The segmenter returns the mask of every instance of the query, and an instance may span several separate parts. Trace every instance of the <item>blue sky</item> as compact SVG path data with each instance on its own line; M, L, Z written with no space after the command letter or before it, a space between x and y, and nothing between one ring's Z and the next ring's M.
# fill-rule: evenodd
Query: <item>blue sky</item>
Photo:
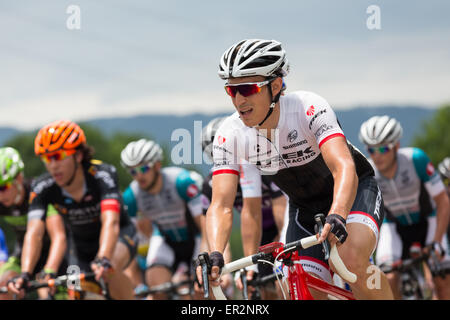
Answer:
M0 2L0 125L27 129L36 128L59 118L69 118L76 121L99 117L125 116L160 113L185 114L195 112L213 113L234 110L223 89L223 81L216 75L220 56L230 45L244 38L272 38L282 42L291 64L291 72L287 78L288 91L307 90L321 94L336 109L385 104L400 105L411 104L434 108L450 100L450 1L299 1L180 1L95 0L69 1L37 1L12 0ZM70 5L78 5L81 11L81 30L69 30L65 23L70 16L66 11ZM370 4L380 7L381 30L368 30L366 23L370 15L365 12Z

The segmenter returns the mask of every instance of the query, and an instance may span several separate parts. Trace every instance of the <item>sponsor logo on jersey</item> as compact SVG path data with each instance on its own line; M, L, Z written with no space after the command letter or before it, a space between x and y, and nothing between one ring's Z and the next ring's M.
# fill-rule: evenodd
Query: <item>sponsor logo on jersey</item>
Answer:
M213 146L214 151L215 150L219 150L222 151L226 153L232 154L232 152L228 151L228 150L221 146Z
M332 125L322 124L319 128L315 133L315 137L318 138L325 132L331 129L333 129L333 126Z
M296 140L298 136L298 134L297 129L296 131L295 129L290 132L289 133L287 137L287 141L292 142Z
M224 142L225 144L226 138L222 136L218 136L218 141L219 145L222 145Z
M195 197L198 193L198 187L194 184L190 184L192 185L189 185L186 192L189 198L191 198Z
M310 116L314 115L315 109L313 105L311 105L306 112L307 115Z
M282 146L284 150L290 149L295 147L300 146L308 142L306 141L308 140L303 140L299 142L297 142L297 143L286 146Z
M318 117L323 114L326 113L326 109L324 109L320 111L315 115L314 115L309 123L309 129L313 128L312 127L313 122L318 118L316 117Z
M301 162L308 159L312 157L316 154L313 150L311 150L312 146L310 146L306 148L306 149L288 153L282 154L282 158L288 163L296 163Z
M426 167L426 172L428 176L432 176L435 170L431 162L429 162Z

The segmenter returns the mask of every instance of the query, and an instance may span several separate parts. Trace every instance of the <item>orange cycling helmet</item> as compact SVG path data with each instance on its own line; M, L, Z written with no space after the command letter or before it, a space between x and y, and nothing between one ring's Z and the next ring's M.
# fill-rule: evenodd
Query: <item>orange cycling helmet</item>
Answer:
M59 120L51 123L43 127L38 133L35 139L35 151L36 155L41 155L61 150L73 150L79 147L81 144L86 143L86 138L83 131L76 123L66 120Z

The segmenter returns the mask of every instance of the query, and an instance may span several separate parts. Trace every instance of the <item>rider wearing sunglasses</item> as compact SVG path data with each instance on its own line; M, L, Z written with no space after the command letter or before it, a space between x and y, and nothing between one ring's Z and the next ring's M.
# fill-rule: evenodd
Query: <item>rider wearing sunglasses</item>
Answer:
M92 159L93 150L87 143L83 130L74 122L63 120L48 124L39 131L35 139L35 153L42 159L48 172L34 180L31 188L30 205L28 212L28 225L23 249L22 270L22 277L8 287L17 294L27 280L27 276L33 269L40 244L40 236L45 230L45 220L44 209L51 203L63 219L67 234L64 229L49 229L49 233L59 233L59 241L52 241L50 252L56 256L64 256L68 247L68 264L79 267L81 272L95 271L97 282L102 278L109 284L111 296L115 299L133 299L132 284L123 271L136 254L135 236L136 232L126 212L118 186L116 169L111 165Z
M0 217L5 223L11 227L15 234L15 243L13 251L8 260L0 268L0 286L6 285L8 281L20 275L21 271L21 261L22 251L27 225L27 217L31 184L31 180L24 177L24 164L18 151L11 147L0 148ZM63 274L67 266L65 261L59 261L51 259L47 260L50 246L50 240L49 235L46 231L43 238L42 251L34 269L30 274L30 278L34 278L38 273L43 276L54 276ZM62 221L53 207L50 204L47 210L47 228L63 226ZM45 292L38 292L42 299L46 297ZM12 298L10 297L2 294L1 299Z
M320 236L319 241L329 240L331 244L337 244L339 253L347 267L358 276L358 281L351 286L356 298L369 299L393 297L386 278L380 270L380 289L373 290L367 287L367 269L370 265L370 257L376 247L378 232L384 214L382 199L373 176L373 170L363 155L348 143L333 111L325 99L312 92L300 91L282 94L283 78L289 73L289 64L280 42L273 40L250 39L238 42L225 51L220 61L219 76L226 81L226 89L236 110L220 127L214 139L213 148L214 162L212 184L212 201L206 216L206 227L211 260L213 265L211 278L216 286L217 272L223 264L223 252L231 231L233 205L239 178L239 166L244 160L253 164L289 197L289 223L286 242L290 242L315 233L314 226L314 215L321 212L327 215L325 226ZM331 271L335 266L329 266L321 249L317 247L301 251L304 270L331 282ZM197 267L197 277L201 279L201 270ZM254 242L253 247L257 248L259 243Z
M425 152L417 148L400 148L400 140L403 131L399 122L395 118L384 116L373 116L361 125L359 136L361 142L365 144L370 155L372 164L375 170L375 176L382 192L386 210L386 216L380 231L380 238L376 256L377 265L390 264L398 260L409 258L409 248L415 242L419 242L422 247L431 245L441 259L449 259L447 238L446 234L449 217L449 201L444 185ZM437 294L439 299L450 299L450 275L444 279L437 277L433 278ZM399 276L398 272L394 272L387 275L396 298L401 299Z
M124 201L128 208L129 215L136 219L137 228L149 241L148 250L145 264L143 265L145 273L145 284L150 287L171 281L174 275L181 270L182 277L189 277L192 258L197 256L201 238L203 221L201 197L201 187L203 179L198 173L177 167L162 167L163 151L161 147L152 140L142 139L130 142L121 152L121 165L133 176L133 180L123 195ZM148 298L159 299L167 299L167 294L156 294Z

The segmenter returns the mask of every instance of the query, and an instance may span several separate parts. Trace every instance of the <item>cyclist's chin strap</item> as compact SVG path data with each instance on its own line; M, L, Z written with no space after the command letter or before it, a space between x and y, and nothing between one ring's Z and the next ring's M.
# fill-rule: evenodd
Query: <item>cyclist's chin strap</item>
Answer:
M258 124L254 126L253 127L253 128L257 128L261 126L269 117L273 112L275 106L277 102L278 102L282 92L280 89L280 92L273 98L271 85L269 83L268 88L270 96L272 99L268 112L263 120Z

